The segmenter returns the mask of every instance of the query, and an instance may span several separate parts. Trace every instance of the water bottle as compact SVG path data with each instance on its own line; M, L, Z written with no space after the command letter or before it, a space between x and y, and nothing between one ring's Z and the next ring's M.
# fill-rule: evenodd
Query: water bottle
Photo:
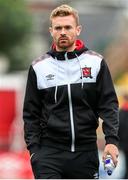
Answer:
M113 171L115 168L115 166L112 159L111 155L107 155L107 156L104 162L104 168L107 173L109 176L112 175Z

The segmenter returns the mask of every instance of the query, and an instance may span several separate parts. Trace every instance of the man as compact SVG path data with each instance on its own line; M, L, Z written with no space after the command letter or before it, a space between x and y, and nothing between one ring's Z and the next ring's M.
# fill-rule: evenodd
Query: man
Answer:
M108 68L102 56L92 51L87 49L82 41L77 39L81 32L81 28L77 11L68 5L61 5L52 11L50 18L51 26L49 29L51 35L53 39L53 44L50 51L33 62L29 70L23 113L25 132L25 138L29 152L30 150L32 167L35 177L45 179L49 178L53 179L62 178L68 179L91 178L98 178L99 159L98 158L96 130L98 126L98 118L100 117L104 120L103 125L103 130L105 134L106 144L103 154L103 161L108 153L111 155L116 166L117 162L118 150L117 146L118 142L118 102Z

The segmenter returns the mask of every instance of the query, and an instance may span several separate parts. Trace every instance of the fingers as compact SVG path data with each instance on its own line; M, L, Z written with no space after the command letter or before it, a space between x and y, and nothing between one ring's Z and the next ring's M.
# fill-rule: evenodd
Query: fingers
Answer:
M103 152L103 155L102 158L104 162L107 157L108 153L107 152Z
M116 154L112 155L114 154L110 155L112 156L112 159L115 166L117 166L118 162L118 155L114 155Z
M119 153L118 148L113 144L107 144L105 147L102 158L104 162L107 157L107 155L111 155L114 165L117 166Z

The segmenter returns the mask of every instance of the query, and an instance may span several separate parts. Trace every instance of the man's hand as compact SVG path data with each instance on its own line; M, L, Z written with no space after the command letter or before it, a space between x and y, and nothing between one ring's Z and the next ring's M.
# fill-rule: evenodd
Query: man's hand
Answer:
M111 155L112 157L113 162L115 165L116 166L117 166L119 153L117 146L113 144L107 144L105 147L102 158L104 162L104 160L105 160L107 155Z

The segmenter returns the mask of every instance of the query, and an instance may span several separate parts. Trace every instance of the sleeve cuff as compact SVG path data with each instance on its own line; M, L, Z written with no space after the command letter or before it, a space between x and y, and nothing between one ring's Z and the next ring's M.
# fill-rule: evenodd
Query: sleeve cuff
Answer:
M119 143L119 139L117 138L107 137L106 140L106 144L113 144L117 146L118 148Z

